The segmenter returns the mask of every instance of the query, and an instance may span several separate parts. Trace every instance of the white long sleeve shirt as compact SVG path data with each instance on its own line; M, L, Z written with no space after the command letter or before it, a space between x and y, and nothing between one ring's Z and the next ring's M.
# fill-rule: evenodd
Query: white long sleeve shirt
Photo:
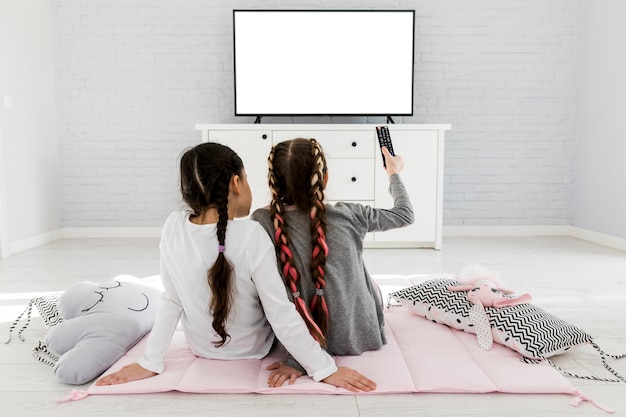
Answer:
M180 320L186 338L193 353L203 358L229 360L261 358L267 355L274 343L274 334L314 380L319 381L335 372L337 368L333 360L310 335L303 320L288 297L277 267L274 247L268 235L257 222L246 220L229 221L226 230L225 255L234 267L235 297L226 325L230 339L221 347L216 347L212 342L220 340L212 327L212 317L208 311L211 294L207 281L207 272L218 256L218 244L215 224L197 225L188 220L190 213L185 211L175 211L168 217L163 226L160 245L161 255L160 275L164 288L160 307L144 353L139 363L142 367L157 373L163 372L166 353L174 332Z

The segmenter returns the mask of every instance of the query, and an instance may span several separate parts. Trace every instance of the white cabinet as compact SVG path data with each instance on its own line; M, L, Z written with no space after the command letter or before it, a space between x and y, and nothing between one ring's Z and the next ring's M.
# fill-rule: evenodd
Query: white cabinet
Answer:
M388 191L388 179L384 170L375 132L375 125L361 124L300 125L288 124L197 124L196 129L201 131L203 141L214 141L228 145L238 153L244 162L253 194L252 210L269 204L270 196L267 181L267 158L272 144L299 137L314 138L319 141L324 149L328 165L329 181L326 191L326 198L329 202L338 201L353 201L381 208L391 208L393 204ZM443 157L445 132L450 129L450 124L390 124L389 128L395 152L403 157L406 166L400 174L409 193L415 214L415 223L405 228L372 234L366 240L366 247L432 247L440 250L442 243Z

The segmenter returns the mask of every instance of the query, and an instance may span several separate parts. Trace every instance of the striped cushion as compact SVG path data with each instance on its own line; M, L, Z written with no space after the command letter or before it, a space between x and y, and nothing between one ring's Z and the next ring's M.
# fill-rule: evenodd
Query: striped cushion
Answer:
M534 359L547 358L564 352L574 347L592 342L591 336L577 327L546 312L533 304L521 304L516 306L495 308L491 307L485 308L491 327L494 341L513 349L528 358ZM468 316L472 303L468 301L466 292L452 292L446 289L451 285L462 285L455 278L441 277L391 293L391 297L417 314L434 322L447 325L453 328L475 333L474 325Z
M62 318L59 314L57 305L59 294L55 293L49 295L32 298L29 302L25 310L15 320L10 327L8 339L5 343L7 343L11 340L13 333L25 314L26 322L20 329L18 333L18 337L21 341L25 341L22 334L30 324L33 307L36 307L46 327L49 328L61 322Z

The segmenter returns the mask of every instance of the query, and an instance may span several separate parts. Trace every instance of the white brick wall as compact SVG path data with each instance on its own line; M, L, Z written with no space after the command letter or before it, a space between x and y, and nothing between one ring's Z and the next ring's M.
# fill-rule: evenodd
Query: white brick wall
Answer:
M444 199L444 225L561 225L570 223L577 112L577 60L581 2L573 0L482 0L318 1L119 0L52 0L56 69L63 227L90 227L159 226L168 212L179 205L176 158L184 147L200 141L194 123L252 123L252 118L233 117L232 37L232 8L407 8L416 10L415 116L403 120L412 123L452 123L453 130L447 134ZM363 118L267 118L267 122L363 122Z

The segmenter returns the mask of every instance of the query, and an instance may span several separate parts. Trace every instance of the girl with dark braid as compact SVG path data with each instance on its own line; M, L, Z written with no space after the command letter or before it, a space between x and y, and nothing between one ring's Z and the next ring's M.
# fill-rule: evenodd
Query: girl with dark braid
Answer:
M160 247L161 253L160 273L164 289L158 314L143 355L138 363L128 365L119 371L98 380L95 385L108 385L148 378L164 371L164 361L167 349L179 321L193 353L204 358L228 360L262 358L268 354L273 345L275 335L289 352L301 363L312 378L356 392L375 390L375 383L351 368L337 368L333 360L313 338L285 292L278 269L273 244L259 224L250 220L233 220L249 214L252 198L242 161L231 148L215 143L204 143L187 150L182 156L180 166L181 193L188 209L174 212L166 219L162 231ZM268 379L268 386L281 386L285 380Z
M367 271L362 257L363 241L367 232L390 230L411 224L415 218L409 198L398 174L404 165L401 157L390 155L386 148L382 148L390 185L389 189L394 201L394 208L382 210L354 203L324 204L324 191L328 178L326 163L322 148L316 140L299 138L275 144L268 157L269 171L268 178L272 196L271 206L254 211L251 218L259 222L274 241L280 269L289 294L307 325L311 334L331 355L358 355L365 351L379 349L385 342L383 308L379 290ZM291 380L303 374L304 370L294 357L285 362L274 363L271 367L274 371L270 377L277 381Z

